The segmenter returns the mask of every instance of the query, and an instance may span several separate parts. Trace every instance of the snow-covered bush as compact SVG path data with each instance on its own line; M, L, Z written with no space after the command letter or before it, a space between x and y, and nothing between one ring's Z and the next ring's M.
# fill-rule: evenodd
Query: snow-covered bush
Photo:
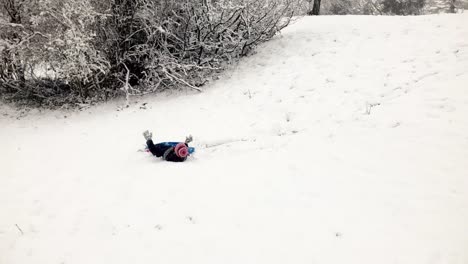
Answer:
M325 3L324 8L324 13L328 14L339 15L345 15L349 14L360 15L370 15L381 14L378 7L379 5L378 1L374 0L332 0Z
M57 1L53 0L34 0L30 1L16 0L5 0L12 4L4 7L7 15L0 23L0 77L2 92L13 96L13 99L20 98L27 98L39 100L43 103L48 103L52 98L54 102L60 94L62 99L70 101L79 100L90 96L91 91L96 90L95 85L99 75L105 75L109 67L109 63L99 50L95 48L95 35L94 31L95 19L103 15L96 13L90 4L89 0L76 1L70 0Z
M31 98L47 104L81 103L106 99L112 96L142 94L159 90L184 86L197 90L228 63L237 58L246 55L258 44L268 40L289 23L301 0L169 0L162 1L141 0L3 0L10 4L0 5L0 84L0 93L14 98Z
M382 3L382 12L390 14L399 15L417 15L421 14L425 5L425 0L383 0Z
M130 85L140 84L139 89L130 89L134 93L151 92L156 90L176 87L182 85L198 90L213 74L223 68L224 63L247 54L258 44L268 40L288 24L295 11L295 4L299 1L287 0L235 0L199 1L183 0L161 1L140 0L136 1L122 1L126 8L119 8L117 12L124 10L131 10L129 14L119 15L122 20L116 22L113 39L125 40L125 42L111 43L111 49L114 54L123 46L119 69L123 75L129 73Z
M348 14L377 15L417 15L422 14L426 1L424 0L332 0L324 3L323 9L325 14L344 15Z

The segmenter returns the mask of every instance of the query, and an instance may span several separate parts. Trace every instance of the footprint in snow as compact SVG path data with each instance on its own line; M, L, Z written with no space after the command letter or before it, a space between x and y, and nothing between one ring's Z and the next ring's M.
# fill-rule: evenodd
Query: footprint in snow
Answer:
M392 128L396 128L400 126L402 124L400 122L396 122L392 124L391 127Z
M193 217L189 216L188 215L187 219L190 223L195 224L196 223Z

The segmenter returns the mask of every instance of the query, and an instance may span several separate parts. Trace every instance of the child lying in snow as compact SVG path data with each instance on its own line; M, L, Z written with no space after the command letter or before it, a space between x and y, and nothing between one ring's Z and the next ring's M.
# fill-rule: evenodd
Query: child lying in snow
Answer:
M185 141L185 143L181 142L174 147L163 143L154 144L152 140L152 133L147 130L143 133L144 138L145 138L148 149L153 155L157 157L161 157L167 161L178 162L182 162L186 160L189 154L188 143L192 142L192 137L188 136Z

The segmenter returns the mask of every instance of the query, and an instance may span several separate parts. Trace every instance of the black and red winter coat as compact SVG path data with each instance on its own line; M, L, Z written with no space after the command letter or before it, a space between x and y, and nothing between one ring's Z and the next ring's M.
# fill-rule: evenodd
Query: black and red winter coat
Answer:
M175 153L175 149L173 146L169 146L166 144L161 143L155 144L153 142L150 138L146 143L149 151L155 156L158 157L162 157L164 160L174 162L181 162L185 161L188 157L180 157ZM188 143L184 143L187 147L188 147Z

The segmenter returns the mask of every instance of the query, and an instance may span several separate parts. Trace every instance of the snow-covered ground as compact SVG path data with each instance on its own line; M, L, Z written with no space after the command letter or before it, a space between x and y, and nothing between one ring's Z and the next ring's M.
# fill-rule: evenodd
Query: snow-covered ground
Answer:
M4 105L0 113L0 264L46 263L50 264L207 263L351 263L468 264L468 14L413 17L308 17L297 22L211 85L201 94L160 95L146 98L121 111L116 110L120 104L115 102L77 113L59 112L32 113L19 119ZM175 164L161 161L137 150L145 144L141 132L146 129L153 130L155 141L183 140L186 134L193 134L198 152L188 162Z

